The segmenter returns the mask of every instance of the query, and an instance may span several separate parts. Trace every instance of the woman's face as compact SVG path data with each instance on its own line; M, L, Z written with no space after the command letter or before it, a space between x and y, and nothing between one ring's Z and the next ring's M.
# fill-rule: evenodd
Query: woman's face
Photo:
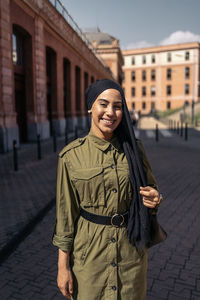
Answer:
M112 137L114 131L118 126L122 119L123 112L122 107L122 99L121 95L119 91L114 89L107 89L100 94L95 101L92 106L91 111L92 114L91 125L92 132L97 136L106 140L110 140Z

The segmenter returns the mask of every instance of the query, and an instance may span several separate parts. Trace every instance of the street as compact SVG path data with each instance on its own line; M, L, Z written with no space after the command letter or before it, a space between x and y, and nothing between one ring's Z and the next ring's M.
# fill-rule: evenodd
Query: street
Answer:
M161 192L164 198L163 202L159 210L159 221L168 233L168 237L166 242L156 246L149 250L148 290L147 300L159 300L164 299L175 300L179 300L187 299L196 300L200 299L200 230L200 200L199 202L200 188L199 180L200 176L200 144L199 139L200 135L199 131L191 132L190 138L187 142L173 134L173 136L166 138L162 137L158 143L152 138L148 138L144 130L138 133L143 141ZM64 299L60 293L56 285L57 261L57 250L51 243L52 236L55 218L55 205L33 229L31 233L26 237L6 260L2 264L0 268L0 299L5 300L9 299L26 300L33 299L37 300Z

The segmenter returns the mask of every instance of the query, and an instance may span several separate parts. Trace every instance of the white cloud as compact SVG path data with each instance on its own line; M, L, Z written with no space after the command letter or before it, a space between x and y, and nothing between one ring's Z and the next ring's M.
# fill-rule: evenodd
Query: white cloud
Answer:
M162 45L176 44L190 42L200 42L200 35L192 33L193 32L187 31L182 31L180 30L173 33L168 37L162 40L159 44Z
M133 49L140 48L145 48L153 46L156 46L154 45L153 44L148 42L144 40L142 41L134 42L129 44L126 46L122 47L123 50Z
M164 45L175 44L191 42L200 42L200 35L193 33L189 31L183 31L179 30L179 31L174 32L164 39L159 42L158 45ZM141 41L131 43L126 46L121 46L122 50L134 49L139 48L145 48L149 47L156 46L155 44L143 40Z

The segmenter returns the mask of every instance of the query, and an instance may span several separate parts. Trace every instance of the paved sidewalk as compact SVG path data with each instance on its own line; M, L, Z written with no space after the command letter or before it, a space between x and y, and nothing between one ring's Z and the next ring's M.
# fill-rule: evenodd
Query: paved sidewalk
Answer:
M37 144L23 144L18 151L18 171L14 171L13 156L13 152L0 155L0 222L0 262L7 256L20 241L22 239L26 236L34 225L55 203L56 178L57 160L57 154L65 145L65 140L63 136L62 138L57 138L57 151L55 154L53 147L53 139L41 142L41 152L42 160L37 159ZM69 136L69 141L73 139L72 135Z
M14 250L11 246L14 246L20 233L26 232L28 224L34 225L39 212L47 213L44 218L35 229L3 263L0 269L0 299L6 300L13 299L23 300L28 299L62 299L56 286L56 269L57 249L51 245L51 238L55 215L54 205L48 214L49 205L55 197L56 170L57 156L52 149L52 140L45 143L42 160L38 162L35 154L34 145L25 146L19 151L24 151L22 156L19 171L15 173L12 169L12 165L8 159L12 157L12 153L0 156L0 168L1 176L0 191L0 227L1 249L5 248L10 244L10 249ZM146 138L146 130L140 130L140 137L143 141L160 188L164 196L164 201L159 212L159 220L169 234L166 242L149 250L148 293L147 300L200 300L200 294L200 203L199 199L200 191L199 179L200 175L200 132L190 129L189 138L186 142L174 133L170 138L161 138L158 143L152 138ZM58 143L60 150L64 145L64 139L59 139Z

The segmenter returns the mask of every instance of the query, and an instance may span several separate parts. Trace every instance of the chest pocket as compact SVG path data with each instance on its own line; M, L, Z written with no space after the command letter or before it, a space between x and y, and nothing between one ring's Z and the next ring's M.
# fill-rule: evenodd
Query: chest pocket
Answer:
M125 198L131 199L132 197L132 191L130 179L129 170L128 164L119 164L117 168L118 176L119 180L119 184L121 188L121 192L125 194L122 195L126 197Z
M93 207L104 206L105 204L105 188L103 172L103 168L102 167L98 167L96 168L78 169L73 171L72 176L72 180L78 192L82 207Z

